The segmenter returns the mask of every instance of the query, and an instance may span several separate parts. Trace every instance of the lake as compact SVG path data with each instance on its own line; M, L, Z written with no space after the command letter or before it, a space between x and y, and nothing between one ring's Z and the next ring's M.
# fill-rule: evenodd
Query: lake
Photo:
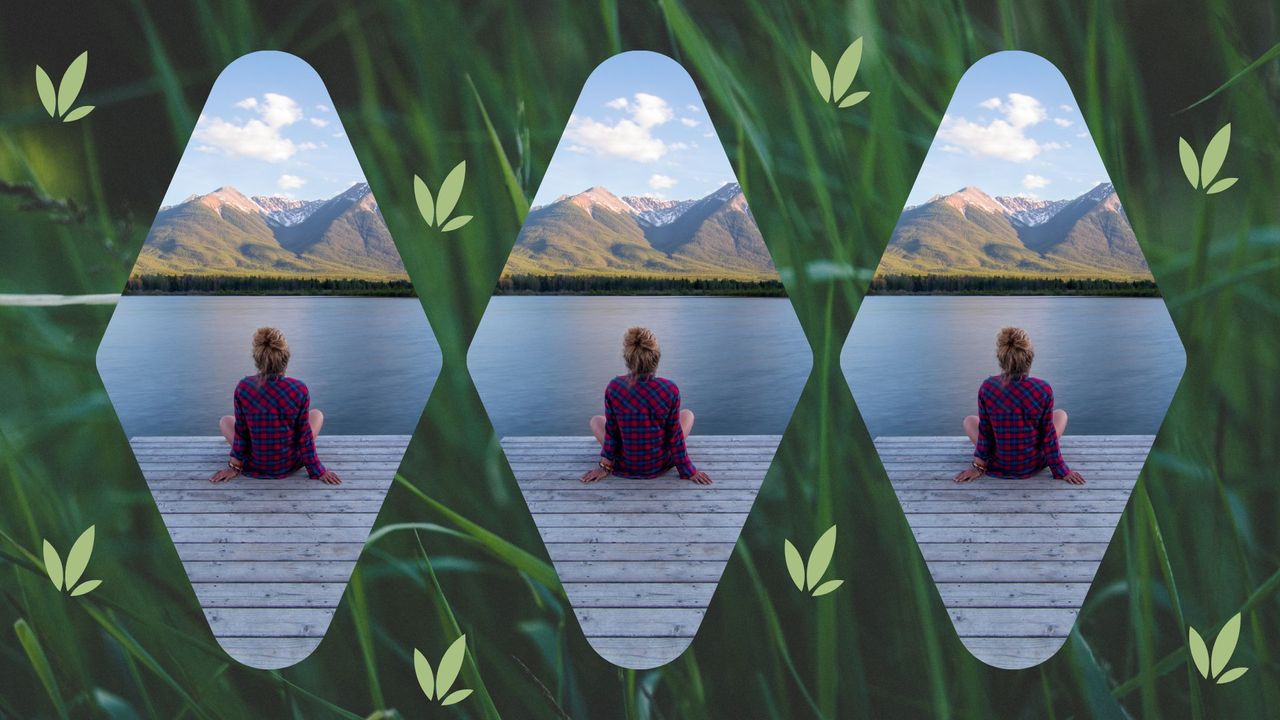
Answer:
M218 435L218 417L232 412L232 393L239 379L255 372L251 354L251 337L258 326L272 325L284 330L292 353L288 374L302 379L311 388L312 406L326 412L325 434L411 434L416 426L441 365L440 353L420 303L416 298L137 296L122 297L104 337L97 360L101 376L128 435Z
M1015 325L1029 331L1036 351L1032 374L1048 381L1054 387L1056 404L1070 413L1068 434L1155 434L1166 412L1185 365L1185 354L1163 301L1157 298L878 296L865 299L841 356L841 365L871 435L962 435L962 417L976 413L977 390L983 379L999 372L994 355L995 335L1002 326Z
M611 378L626 372L621 356L623 333L633 325L647 326L657 334L663 351L659 374L679 384L684 408L692 409L697 417L694 434L781 434L787 426L813 362L809 347L788 299L782 298L538 296L493 297L468 355L468 366L498 435L589 435L588 418L603 413L603 390Z

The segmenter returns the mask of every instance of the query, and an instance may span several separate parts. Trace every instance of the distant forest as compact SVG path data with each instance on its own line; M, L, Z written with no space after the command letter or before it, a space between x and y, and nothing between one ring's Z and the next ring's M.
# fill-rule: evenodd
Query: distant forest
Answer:
M293 278L250 276L142 275L129 277L124 295L149 295L172 294L196 295L325 296L416 297L415 291L408 280L379 281L362 279Z
M1054 295L1144 297L1160 297L1155 281L1149 280L1078 279L1012 277L1006 276L888 275L873 278L868 295L895 295L918 294L943 295Z
M495 289L495 295L521 295L544 294L569 295L698 295L756 297L785 297L784 287L779 280L754 281L727 279L659 278L632 276L593 276L535 275L521 274L501 277Z

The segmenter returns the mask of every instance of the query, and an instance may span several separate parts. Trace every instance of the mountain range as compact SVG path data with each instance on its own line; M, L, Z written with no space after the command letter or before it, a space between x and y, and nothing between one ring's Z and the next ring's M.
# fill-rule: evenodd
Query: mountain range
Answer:
M503 275L591 275L776 280L777 272L739 185L730 182L704 198L671 200L642 196L619 197L603 187L593 187L578 194L562 196L549 204L533 208L527 216Z
M145 241L133 274L243 275L400 280L408 279L405 269L367 183L358 183L333 198L303 201L279 196L247 196L229 185L203 195L193 195L178 204L161 209Z
M922 204L904 209L877 271L877 275L1002 275L1032 277L1093 278L1151 280L1150 271L1112 185L1104 182L1075 199L1043 200L1021 197L993 197L973 186L947 195L939 195Z

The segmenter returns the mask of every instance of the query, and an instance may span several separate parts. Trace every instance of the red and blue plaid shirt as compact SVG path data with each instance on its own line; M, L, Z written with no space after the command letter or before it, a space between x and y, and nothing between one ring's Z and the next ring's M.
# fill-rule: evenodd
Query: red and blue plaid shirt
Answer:
M1027 376L1009 377L993 376L984 381L979 392L979 432L974 457L987 462L987 474L997 477L1022 478L1030 476L1048 466L1055 478L1064 478L1070 471L1060 452L1057 432L1053 423L1054 397L1052 387L1041 379Z
M618 376L608 384L605 395L605 411L606 425L601 457L614 463L612 473L623 477L648 478L659 476L672 467L676 467L681 478L691 478L697 471L687 454L685 440L680 421L681 402L679 389L673 381L654 376L640 377Z
M317 456L309 420L310 401L308 388L302 381L286 376L249 376L239 382L234 393L235 434L230 455L243 463L243 474L251 477L284 478L303 466L311 478L319 478L327 471Z

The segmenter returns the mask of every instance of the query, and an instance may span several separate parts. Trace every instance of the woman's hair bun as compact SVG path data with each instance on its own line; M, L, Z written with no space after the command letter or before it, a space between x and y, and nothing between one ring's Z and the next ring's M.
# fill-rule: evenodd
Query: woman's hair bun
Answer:
M1028 333L1023 329L1016 327L1004 327L998 332L996 340L996 356L1004 374L1010 376L1023 376L1028 374L1034 359L1034 347Z
M1026 331L1017 327L1006 327L1001 329L997 337L997 346L1001 349L1006 349L1024 351L1028 350L1032 348L1030 337Z
M624 337L624 348L628 350L633 350L654 351L658 349L658 341L656 336L650 329L643 327L631 327L626 333Z
M290 357L290 350L286 339L282 331L273 327L261 327L255 333L253 338L252 353L254 361L260 375L267 376L281 375L286 371Z
M630 373L637 376L649 376L655 373L660 362L661 352L656 334L644 327L633 327L628 329L624 335L623 344L623 357Z
M255 349L259 348L279 351L288 349L287 341L282 331L273 327L262 327L257 330L253 339L253 345Z

